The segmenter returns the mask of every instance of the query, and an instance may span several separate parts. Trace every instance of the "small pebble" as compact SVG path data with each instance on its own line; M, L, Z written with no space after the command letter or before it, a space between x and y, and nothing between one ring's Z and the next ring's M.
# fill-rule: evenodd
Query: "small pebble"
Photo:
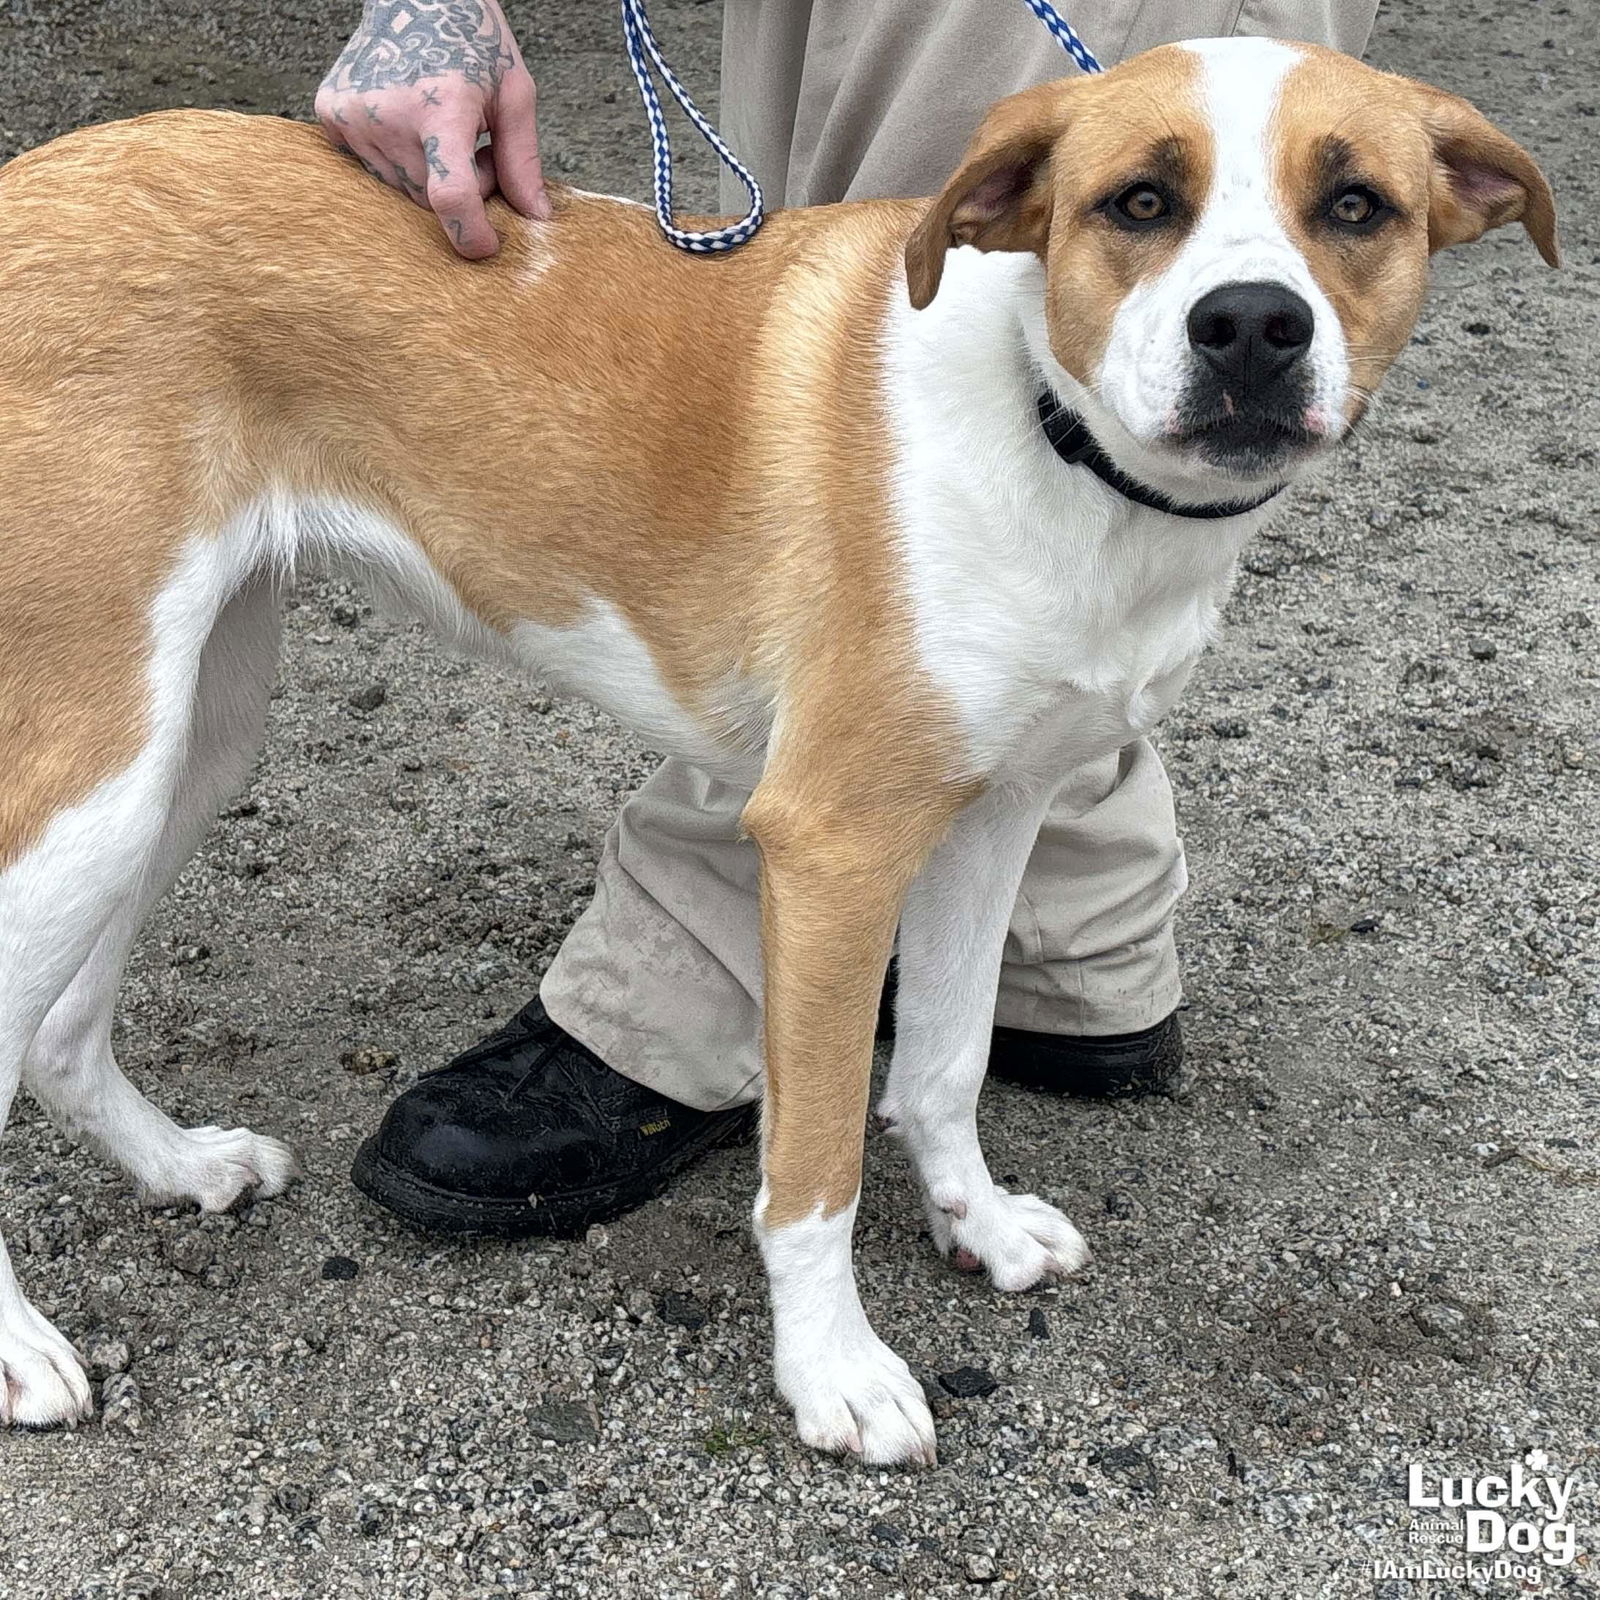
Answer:
M528 1431L533 1437L554 1443L593 1443L599 1436L598 1419L591 1402L553 1401L535 1408L528 1413Z
M118 1373L126 1372L131 1364L131 1352L127 1342L102 1331L90 1336L85 1349L85 1361L91 1378L104 1379Z
M1468 641L1468 652L1473 659L1479 661L1491 661L1495 659L1498 653L1498 648L1492 641L1482 637L1474 637Z
M704 1326L708 1319L708 1314L704 1307L689 1295L674 1291L667 1291L656 1298L656 1311L661 1321L666 1324L696 1330Z
M138 1434L142 1428L142 1401L139 1387L130 1375L120 1372L107 1377L102 1392L102 1421L104 1428Z
M1433 1337L1454 1337L1466 1330L1468 1320L1464 1311L1456 1306L1441 1302L1430 1302L1418 1308L1413 1314L1413 1319L1424 1334Z
M353 710L370 713L378 709L387 701L387 685L380 681L363 688L350 695L348 703Z
M309 1510L312 1503L312 1492L308 1487L295 1483L286 1483L278 1488L274 1496L275 1501L281 1510L292 1517L302 1515Z
M214 1260L214 1246L209 1236L197 1231L189 1231L178 1234L170 1243L168 1253L169 1259L172 1265L186 1274L196 1276L202 1275Z
M321 1266L321 1279L331 1281L348 1281L356 1278L360 1270L359 1265L354 1259L341 1255L327 1257Z
M972 1398L985 1396L992 1393L999 1387L998 1382L987 1369L968 1366L937 1375L940 1385L951 1395L957 1398Z
M395 1052L372 1046L362 1046L344 1052L341 1056L341 1063L348 1072L359 1076L392 1069L396 1065L398 1058Z
M1100 1454L1097 1465L1107 1476L1117 1479L1138 1490L1152 1491L1157 1487L1158 1479L1154 1466L1147 1454L1135 1445L1124 1445L1105 1450Z

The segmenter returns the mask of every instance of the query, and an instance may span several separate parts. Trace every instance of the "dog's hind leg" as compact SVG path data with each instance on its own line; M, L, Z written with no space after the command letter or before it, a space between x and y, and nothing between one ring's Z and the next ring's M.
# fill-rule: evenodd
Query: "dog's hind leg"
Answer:
M14 567L9 575L21 619L20 629L0 635L0 1075L0 1124L8 1112L23 1068L42 1025L125 907L139 898L152 875L187 761L203 647L241 577L220 541L192 540L174 553L162 586L139 611L96 626L73 625L74 572L55 582ZM27 1302L0 1248L0 1423L46 1426L75 1422L90 1409L90 1393L72 1346ZM85 686L99 681L118 691L116 700L86 697ZM57 641L72 629L75 648L63 651Z
M99 783L84 799L57 810L37 838L0 868L0 1131L13 1100L25 1058L43 1021L90 954L126 896L135 890L164 824L176 759L153 737L130 766ZM14 1277L8 1255L0 1241L0 1423L39 1427L74 1423L91 1409L90 1391L73 1348L28 1302Z
M166 893L203 838L222 803L240 788L258 751L281 637L277 597L269 578L254 579L221 612L202 651L185 753L161 836L139 881L124 897L83 966L49 1014L35 1038L24 1069L25 1085L67 1133L86 1140L123 1168L151 1203L191 1200L205 1210L225 1210L247 1190L268 1195L282 1191L294 1174L293 1156L283 1144L243 1129L182 1128L151 1103L124 1077L113 1056L111 1037L115 1000L126 958L151 909Z

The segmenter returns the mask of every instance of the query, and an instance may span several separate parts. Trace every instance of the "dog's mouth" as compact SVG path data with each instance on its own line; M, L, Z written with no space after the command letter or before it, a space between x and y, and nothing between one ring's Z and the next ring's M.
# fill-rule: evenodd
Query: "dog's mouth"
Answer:
M1218 409L1203 415L1189 410L1167 436L1167 444L1209 467L1238 478L1257 479L1279 474L1306 456L1330 443L1329 435L1311 426L1304 410L1236 409L1229 411Z

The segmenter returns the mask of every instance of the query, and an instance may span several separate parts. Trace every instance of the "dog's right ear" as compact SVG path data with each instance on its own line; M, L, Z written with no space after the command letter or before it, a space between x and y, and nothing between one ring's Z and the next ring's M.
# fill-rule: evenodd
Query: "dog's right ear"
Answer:
M1064 85L1054 82L1006 98L989 111L957 169L909 239L905 253L908 289L912 306L920 311L932 301L940 284L946 250L960 244L986 250L1042 252L1049 231L1052 203L1049 173L1050 153L1066 122Z

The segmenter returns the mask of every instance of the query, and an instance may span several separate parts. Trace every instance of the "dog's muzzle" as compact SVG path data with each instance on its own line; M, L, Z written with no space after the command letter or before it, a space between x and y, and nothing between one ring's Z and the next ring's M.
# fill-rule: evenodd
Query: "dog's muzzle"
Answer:
M1272 472L1320 440L1306 423L1312 388L1308 355L1315 330L1314 312L1304 298L1286 285L1266 281L1226 284L1199 298L1187 316L1187 333L1192 355L1190 374L1179 408L1180 426L1174 442L1193 447L1207 464L1246 477Z

